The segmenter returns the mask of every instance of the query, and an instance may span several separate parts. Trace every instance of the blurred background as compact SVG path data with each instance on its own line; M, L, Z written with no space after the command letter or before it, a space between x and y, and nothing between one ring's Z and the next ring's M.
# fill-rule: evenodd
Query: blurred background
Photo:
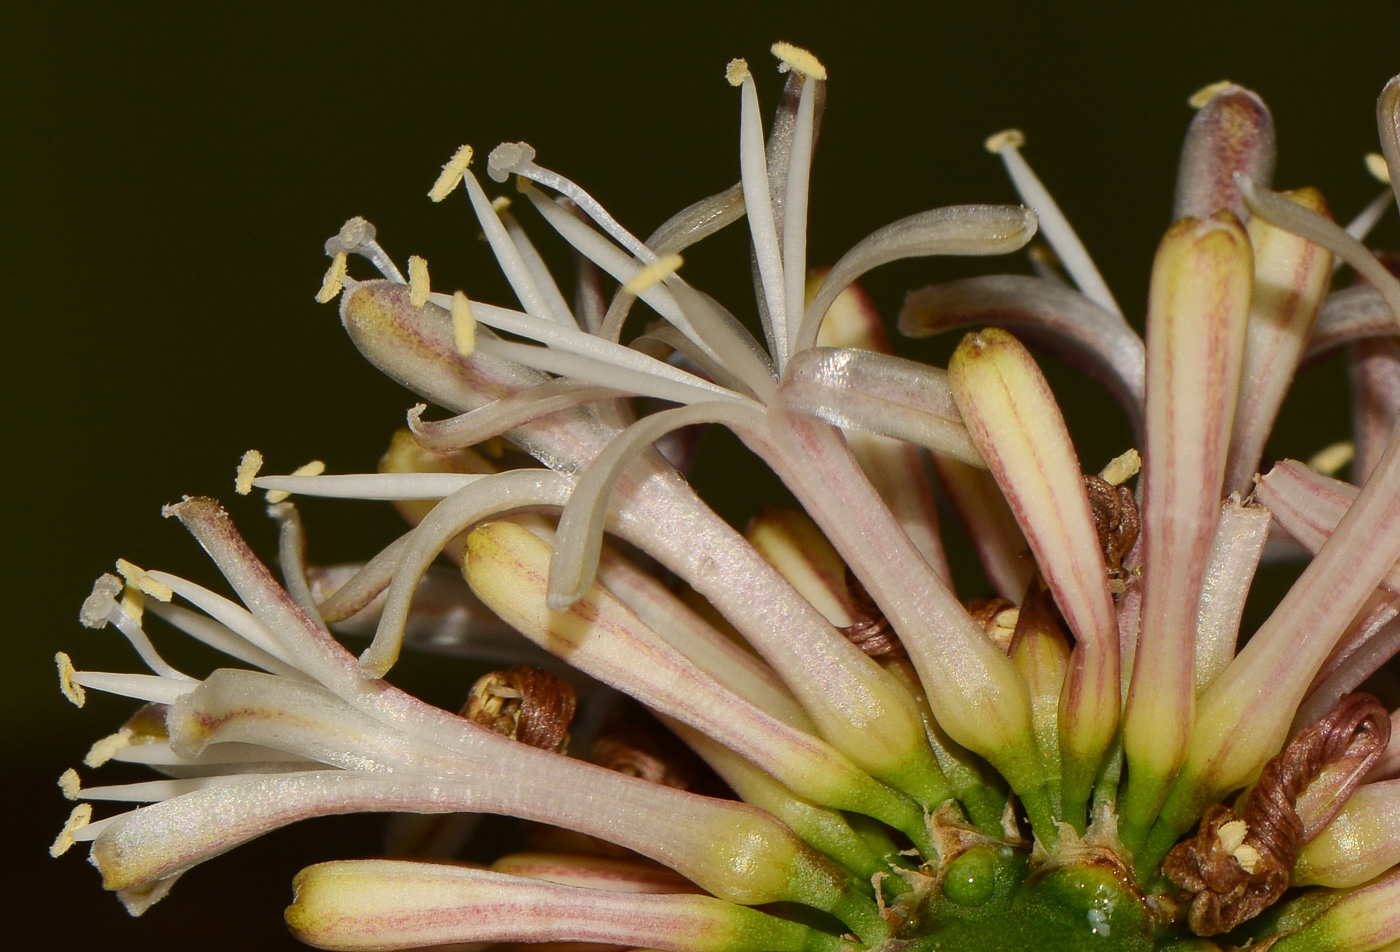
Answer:
M4 932L13 947L294 948L280 920L293 872L314 861L374 853L378 819L316 820L273 835L193 872L145 918L130 921L77 850L54 862L44 852L69 811L53 781L123 719L131 704L96 697L78 712L55 691L51 655L63 648L83 667L131 669L130 652L114 633L81 630L76 613L94 578L120 557L213 584L216 575L189 538L158 509L186 493L220 495L258 550L270 554L274 537L259 500L232 497L233 471L244 449L259 447L273 473L319 458L334 472L370 470L414 399L364 364L339 328L335 309L312 302L326 263L320 246L351 214L370 218L393 257L426 256L436 287L511 303L460 194L436 207L424 197L442 164L463 141L483 155L499 141L528 140L544 163L583 184L635 233L647 234L676 210L737 180L738 94L722 80L728 59L747 56L768 110L782 87L767 48L780 38L814 50L832 75L812 187L809 262L830 263L873 228L918 210L949 203L1017 201L998 161L981 148L986 135L1014 124L1027 133L1026 155L1072 220L1131 319L1140 326L1150 257L1168 219L1178 150L1193 90L1224 77L1256 89L1271 105L1279 134L1278 186L1318 185L1343 221L1380 191L1361 161L1375 149L1374 96L1400 66L1392 3L1308 4L978 4L756 3L737 5L262 4L9 6L0 16L0 215L6 310L4 570L8 581L5 791L12 830L3 838L11 879ZM1305 456L1347 434L1340 369L1323 366L1292 397L1271 454ZM313 561L367 557L399 529L387 507L344 503L305 506ZM1128 447L1127 429L1109 401L1051 367L1088 470ZM736 227L687 254L686 276L743 315L751 313L745 229ZM890 316L909 288L976 272L1027 269L1023 256L1002 260L909 261L877 271L864 284ZM710 495L743 485L721 510L741 523L771 483L717 444L696 478ZM420 661L395 674L440 704L459 704L471 677ZM908 352L939 361L953 342L922 342ZM1400 247L1394 212L1372 243ZM569 257L541 239L564 269Z

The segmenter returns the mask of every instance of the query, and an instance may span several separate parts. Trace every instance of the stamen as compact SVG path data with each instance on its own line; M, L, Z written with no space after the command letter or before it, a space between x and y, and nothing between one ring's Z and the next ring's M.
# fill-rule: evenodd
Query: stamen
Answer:
M95 769L105 764L114 758L120 750L131 745L131 731L125 729L100 739L91 746L83 761L85 766Z
M503 196L492 203L526 267L530 272L546 302L552 319L567 326L578 327L579 323L545 262L526 232L514 215L507 213L511 201ZM523 185L525 180L517 180Z
M249 643L287 664L291 665L291 656L274 635L245 608L222 596L177 576L162 572L154 572L156 576L176 593L212 618Z
M500 214L488 200L475 176L468 170L463 178L475 213L502 272L527 313L538 319L563 325L577 326L571 315L553 315L548 299L536 280L532 270L501 220Z
M545 670L524 665L516 665L508 669L492 672L478 679L469 693L469 699L463 713L466 718L487 727L497 733L536 748L561 753L567 750L569 739L568 729L577 709L577 696L573 687Z
M1022 201L1036 212L1040 225L1040 232L1057 254L1062 265L1085 296L1120 317L1122 312L1084 245L1047 189L1018 150L1025 144L1025 135L1019 129L1009 129L989 137L984 144L987 150L1000 156Z
M795 70L815 80L825 81L828 77L824 65L810 52L787 42L779 41L772 45L770 52L780 60L779 72Z
M455 345L461 356L469 356L474 352L476 344L476 322L468 299L464 292L459 290L453 293L450 309Z
M117 559L116 566L118 573L125 579L128 584L137 588L142 592L164 602L169 602L173 596L173 591L167 586L151 578L143 569L124 559Z
M425 500L439 500L482 478L483 474L440 473L387 473L298 476L260 476L253 484L258 488L280 491L285 495L296 495L378 501Z
M729 64L726 76L731 85L741 86L740 151L742 187L761 287L772 327L766 329L775 362L780 371L787 361L789 346L789 331L787 326L782 255L774 216L762 125L755 83L744 60L736 59Z
M169 704L193 690L200 682L191 679L183 681L157 675L146 675L106 672L72 671L69 676L74 684L106 693L121 695L139 700L164 704Z
M675 274L683 262L681 255L673 253L657 259L639 270L624 284L622 289L626 294L639 295L643 291Z
M821 77L806 71L792 133L786 178L784 185L782 246L784 279L784 299L787 310L785 321L790 337L790 347L796 345L792 337L801 324L807 281L807 230L809 185L815 134L816 83L826 75L820 63L807 53L810 64L820 70ZM783 45L798 55L805 52L785 44L776 44L774 50Z
M478 342L478 351L494 354L535 369L601 386L609 386L680 403L719 399L748 404L755 403L751 399L633 349L582 334L546 341L553 346L541 347L496 339L483 339ZM509 330L528 327L525 323L503 319L501 311L479 303L474 311L484 323L500 326L514 324ZM534 325L528 332L543 338L547 336Z
M431 289L426 259L415 255L409 257L409 289L410 303L415 307L421 307L427 303Z
M343 251L337 251L333 256L332 262L324 275L322 284L315 296L315 300L319 303L327 303L336 297L344 287L344 282L347 272L347 254Z
M64 797L69 800L78 800L81 793L81 782L77 771L69 767L60 777L58 783Z
M151 607L152 613L191 637L231 657L275 674L294 679L302 679L307 677L296 668L248 640L227 626L209 617L181 606L158 604Z
M51 856L56 858L62 855L74 845L76 841L74 834L91 823L92 807L89 803L81 803L73 809L63 828L51 846L49 851Z
M1227 79L1206 85L1188 97L1188 104L1198 110L1204 107L1217 96L1235 85L1235 84Z
M1343 440L1332 444L1319 451L1307 460L1307 465L1310 469L1328 476L1335 476L1344 467L1353 461L1356 455L1356 446L1351 440Z
M326 624L318 612L316 601L307 579L306 568L306 537L300 516L294 504L286 501L268 506L267 513L279 525L278 556L282 572L284 588L305 614L320 628L328 633Z
M1383 155L1379 153L1369 153L1364 156L1364 163L1368 172L1378 181L1387 185L1391 184L1391 176Z
M1390 189L1382 192L1362 209L1346 226L1346 232L1359 241L1364 241L1371 231L1394 203L1394 197ZM1338 257L1333 263L1334 273L1347 263Z
M196 791L234 782L255 775L246 774L242 775L149 781L87 788L82 791L83 799L91 801L118 801L138 803L157 803Z
M245 496L251 494L254 480L263 463L262 453L255 449L251 449L242 456L237 470L235 488L237 494Z
M1142 465L1142 458L1136 449L1130 449L1112 460L1100 473L1100 477L1111 485L1117 486L1122 484L1140 472Z
M465 171L472 161L473 151L470 145L461 145L443 168L427 196L435 203L440 202L461 183Z
M579 252L624 285L633 279L642 266L586 223L546 198L537 189L529 188L524 192L546 221ZM693 327L667 284L654 284L640 290L639 296L660 315L706 349L712 349L703 334ZM613 343L618 341L622 321L630 304L630 298L624 294L616 298L597 339Z
M312 477L321 475L326 469L324 461L314 460L299 467L290 474L294 477ZM266 500L269 504L276 504L284 501L290 496L289 492L278 490L272 490L267 493ZM259 480L254 480L254 485L260 485Z

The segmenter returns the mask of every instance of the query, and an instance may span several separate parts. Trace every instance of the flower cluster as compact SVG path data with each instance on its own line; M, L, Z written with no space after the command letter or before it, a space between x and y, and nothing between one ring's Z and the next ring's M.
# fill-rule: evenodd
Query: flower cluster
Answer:
M333 262L321 290L368 361L453 417L429 421L419 404L374 474L261 476L255 451L239 467L237 491L265 490L280 531L280 583L249 549L217 502L198 497L167 507L213 558L239 600L124 561L97 582L80 619L125 634L152 673L84 672L59 654L62 689L78 705L92 689L146 702L85 761L147 763L167 779L89 788L70 770L60 784L79 804L53 851L86 841L105 884L139 915L198 863L296 819L358 811L396 813L393 859L327 861L300 873L286 918L295 935L320 948L367 949L531 942L702 952L903 948L1258 947L1359 952L1400 944L1400 732L1382 702L1356 690L1400 649L1399 281L1360 242L1394 197L1388 190L1343 229L1314 189L1272 192L1273 120L1256 94L1228 83L1202 90L1183 151L1174 214L1153 265L1145 340L1135 332L1010 130L991 138L1026 206L964 205L918 213L875 231L823 272L806 262L808 180L825 100L826 69L809 52L775 44L786 86L766 135L753 76L742 59L725 71L740 98L740 182L679 212L643 241L522 142L497 146L484 164L580 256L571 303L504 198L489 199L464 145L429 192L437 202L462 189L520 305L517 309L435 291L421 257L401 272L364 219L352 219L325 247ZM902 257L1014 253L1035 238L1035 276L985 276L925 288L907 297L897 326L912 337L972 325L944 371L893 356L875 308L854 283L870 269ZM1350 348L1355 434L1304 464L1285 460L1258 477L1268 435L1297 367L1343 345ZM683 478L703 425L725 426L785 482L802 509L766 508L742 535L715 514ZM393 501L413 528L361 565L310 566L292 494ZM1086 474L1046 380L1021 339L1067 360L1106 388L1130 420L1138 447ZM748 323L682 278L682 251L743 218L750 231L757 320ZM407 644L511 664L478 680L459 714L431 706L384 680ZM242 663L198 679L167 664L144 632L150 614ZM451 861L482 812L529 820L528 844L486 867ZM962 521L994 594L953 592L934 488ZM1269 559L1308 559L1296 584L1246 640L1240 620L1258 565ZM1400 76L1382 92L1376 174L1400 183ZM149 804L93 821L92 802ZM365 258L381 278L351 278L350 257ZM1354 287L1330 291L1343 264L1359 275ZM373 635L356 657L339 638ZM654 319L628 323L639 301Z

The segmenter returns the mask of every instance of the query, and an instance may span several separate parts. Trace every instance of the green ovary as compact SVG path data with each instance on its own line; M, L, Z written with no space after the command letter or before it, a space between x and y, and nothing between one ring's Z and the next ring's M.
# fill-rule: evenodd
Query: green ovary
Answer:
M1147 908L1140 897L1111 870L1097 865L1062 867L1033 875L1030 861L1023 854L1005 847L981 846L965 852L949 865L941 894L928 897L896 933L891 946L919 952L1025 952L1029 950L1099 950L1113 952L1155 949L1162 937L1155 935Z

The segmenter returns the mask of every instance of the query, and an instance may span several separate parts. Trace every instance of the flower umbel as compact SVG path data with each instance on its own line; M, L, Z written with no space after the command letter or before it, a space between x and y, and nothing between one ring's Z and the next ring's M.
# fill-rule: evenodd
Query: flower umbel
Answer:
M753 72L738 59L724 73L740 98L740 180L639 239L523 142L497 146L484 165L580 257L571 304L506 198L489 198L463 145L428 193L438 203L463 191L520 307L434 290L427 261L413 256L401 272L368 222L354 217L325 245L332 262L320 292L370 363L423 397L374 474L326 475L320 463L265 477L256 451L238 467L237 492L263 489L280 528L280 583L247 546L217 502L196 497L168 507L224 573L237 602L174 575L119 561L82 607L84 625L119 629L152 673L88 672L57 656L63 691L80 706L88 689L130 696L145 704L84 763L147 763L167 779L91 788L69 770L60 786L78 804L53 853L87 841L105 885L140 915L194 865L294 820L346 812L394 812L390 859L323 861L298 875L286 922L306 943L335 950L555 942L684 951L1235 947L1360 951L1400 947L1400 740L1393 711L1361 687L1400 649L1400 282L1360 242L1393 197L1389 191L1343 229L1314 188L1272 192L1273 120L1258 95L1228 83L1201 91L1182 157L1174 217L1154 261L1144 340L1134 329L1010 130L991 138L1026 206L962 205L917 213L875 231L823 272L808 269L807 184L825 102L826 68L807 51L776 43L783 94L766 135ZM975 277L910 293L897 324L909 336L974 325L943 370L896 357L859 277L896 258L1015 253L1039 234L1032 276ZM1347 446L1260 471L1267 438L1297 367L1338 346L1350 347L1355 431ZM801 509L765 508L743 534L717 516L684 479L703 425L726 427L785 482ZM358 565L311 566L293 494L392 501L413 528ZM1138 444L1101 468L1080 459L1051 388L1023 340L1078 365L1119 402ZM755 309L737 314L684 279L687 248L743 218L750 229ZM405 645L495 662L454 714L386 681ZM150 614L242 663L196 678L168 664L145 632ZM528 820L526 842L485 868L454 860L481 812ZM1302 574L1256 632L1239 630L1256 569L1268 558L1308 560ZM989 592L955 593L934 491L951 503L985 571ZM1400 76L1380 96L1381 169L1400 182ZM149 804L94 821L93 802ZM1341 265L1359 275L1352 288L1329 291ZM381 277L352 278L351 257L365 258ZM357 657L340 640L372 636Z

